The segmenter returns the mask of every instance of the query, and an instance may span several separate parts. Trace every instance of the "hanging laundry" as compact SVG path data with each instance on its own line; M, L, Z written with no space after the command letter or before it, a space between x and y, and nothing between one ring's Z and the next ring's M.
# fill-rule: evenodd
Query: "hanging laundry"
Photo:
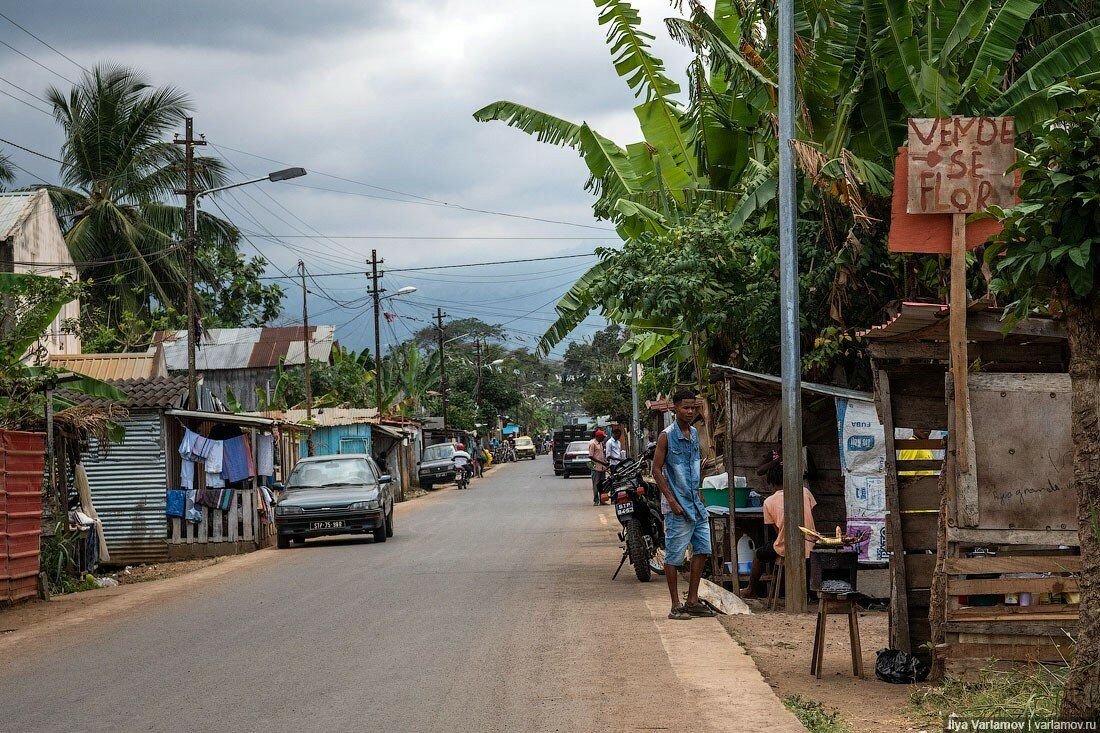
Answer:
M224 462L224 441L203 439L209 444L209 452L205 460L205 469L206 473L222 474Z
M242 481L255 475L255 466L249 441L245 435L241 435L223 441L223 457L222 476L230 482Z
M185 518L187 521L196 523L201 521L201 511L195 508L196 500L196 489L188 489L186 492L186 503Z
M193 461L199 457L195 454L195 440L201 436L188 429L185 428L183 438L179 446L178 451L182 458Z
M263 433L258 436L257 441L256 475L265 477L273 475L274 455L274 436L269 433Z
M195 473L195 462L185 458L181 461L180 484L185 489L194 489Z

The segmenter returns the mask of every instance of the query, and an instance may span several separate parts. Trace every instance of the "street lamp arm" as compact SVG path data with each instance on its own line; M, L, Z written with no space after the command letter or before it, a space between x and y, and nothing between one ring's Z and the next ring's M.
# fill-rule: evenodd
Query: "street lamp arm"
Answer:
M265 176L229 184L200 191L196 196L196 201L204 196L214 193L265 181L278 182L304 176L308 173L303 168L295 167L272 172Z

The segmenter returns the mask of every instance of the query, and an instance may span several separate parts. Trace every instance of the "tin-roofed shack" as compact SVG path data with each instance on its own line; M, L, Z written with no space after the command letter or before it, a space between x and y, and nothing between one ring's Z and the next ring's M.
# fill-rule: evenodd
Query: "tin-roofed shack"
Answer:
M71 469L78 488L84 474L92 504L100 522L111 564L128 564L242 553L267 544L271 501L262 493L260 476L273 477L279 462L274 439L277 422L270 419L182 409L187 397L187 377L181 375L151 379L114 380L107 382L127 393L120 406L128 413L117 421L126 430L122 442L110 442L91 436ZM178 513L169 498L171 490L185 494L182 447L187 431L219 442L245 436L233 475L224 478L204 472L204 463L197 463L193 474L193 490ZM61 393L76 404L95 404L103 401L80 393ZM283 463L297 459L294 453L282 453ZM261 449L270 440L270 453Z
M949 370L948 307L940 304L902 303L887 322L862 334L869 342L878 412L886 429L887 540L891 551L890 646L926 655L927 643L934 640L937 668L963 673L992 659L1062 662L1071 651L1065 631L1073 630L1078 616L1076 581L1068 574L1080 566L1075 501L1072 488L1068 346L1060 321L1028 318L1005 333L1000 309L978 300L967 309L972 471L960 476L954 461L953 400Z
M711 367L711 380L722 385L718 398L722 400L724 417L716 431L716 442L720 448L719 453L732 476L744 478L749 489L765 493L766 477L756 474L765 454L781 450L781 378L716 364ZM832 535L838 527L843 533L847 528L847 512L845 500L845 479L841 469L838 438L837 399L854 400L870 403L874 397L869 393L803 381L802 386L803 437L806 484L817 501L814 517L819 533ZM735 530L737 539L747 531L758 548L763 541L762 510L756 510L758 517L746 509L735 511ZM722 550L725 557L731 557L728 543Z
M228 404L227 395L230 389L243 410L252 411L260 408L258 395L272 389L278 366L293 367L304 365L306 332L302 326L211 329L204 331L196 352L196 368L203 376L204 386L224 404ZM185 331L157 332L149 350L163 349L169 373L184 373L187 369L187 343ZM309 327L310 357L312 361L330 362L334 344L335 326L318 325Z

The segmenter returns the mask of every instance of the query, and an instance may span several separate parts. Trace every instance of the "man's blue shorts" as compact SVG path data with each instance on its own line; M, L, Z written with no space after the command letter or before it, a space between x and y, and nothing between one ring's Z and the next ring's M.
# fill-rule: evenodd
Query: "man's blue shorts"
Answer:
M690 541L693 555L709 555L711 551L711 538L709 524L706 518L700 521L695 521L686 515L677 515L670 511L665 516L665 565L679 566L684 564L686 557L686 551Z

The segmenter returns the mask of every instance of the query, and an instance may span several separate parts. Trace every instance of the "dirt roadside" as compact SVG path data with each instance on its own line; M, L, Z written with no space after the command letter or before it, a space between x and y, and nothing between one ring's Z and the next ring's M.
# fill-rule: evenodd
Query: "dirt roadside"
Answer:
M781 699L796 695L837 710L840 716L856 733L888 731L931 731L927 723L909 714L910 697L914 686L885 684L874 677L875 652L887 646L887 614L883 612L861 612L859 621L866 679L861 680L852 676L846 617L829 617L822 679L818 680L809 673L816 619L816 614L791 615L761 610L760 604L753 603L753 616L721 616L721 622L728 633L743 646L756 663L768 683Z

